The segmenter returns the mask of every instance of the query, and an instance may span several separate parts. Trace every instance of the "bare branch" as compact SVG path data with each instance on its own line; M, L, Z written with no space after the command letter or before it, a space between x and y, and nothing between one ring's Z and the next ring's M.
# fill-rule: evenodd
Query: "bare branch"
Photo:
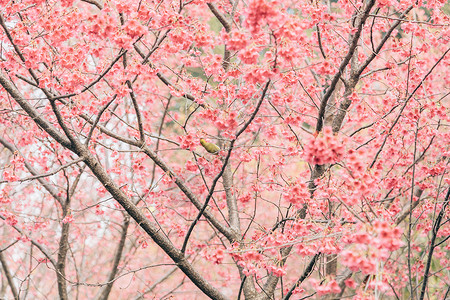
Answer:
M195 226L205 211L211 198L214 191L216 185L218 181L224 172L232 152L234 143L238 138L247 128L251 123L256 116L266 95L266 94L272 80L268 80L263 90L259 101L257 104L253 113L247 122L243 126L235 135L235 138L231 141L227 155L224 160L223 165L221 171L217 174L212 183L204 204L194 221L191 224L186 234L181 250L184 254L190 236Z
M319 48L323 58L325 59L327 58L323 48L321 39L320 30L319 24L316 24L317 37L318 39Z
M51 124L31 105L28 102L5 75L0 71L0 83L3 87L15 100L33 120L37 124L59 143L65 147L71 150L71 144L70 140L66 137L58 130Z
M400 17L389 29L385 34L382 40L378 46L373 52L366 60L361 66L358 70L355 75L358 77L361 76L362 73L372 61L380 52L384 45L390 37L392 33L402 21L405 21L403 19L409 12L414 7L411 5L404 11Z
M433 254L433 252L435 248L435 243L437 235L438 232L441 226L442 219L446 213L446 209L449 203L450 193L450 187L449 187L443 204L439 213L433 225L432 234L430 245L430 249L428 253L427 263L426 264L423 279L421 291L420 295L419 300L423 300L425 295L427 285L429 276L429 271L430 271Z
M322 99L319 111L318 116L316 127L316 132L321 132L323 125L323 120L327 103L333 92L338 82L346 67L350 61L356 49L361 35L362 29L369 15L370 11L375 4L375 0L370 0L367 4L363 14L360 18L357 18L357 30L353 36L350 45L349 49L347 54L341 63L339 67L338 71L333 78L331 83Z
M87 147L92 136L93 132L97 126L100 120L102 115L106 110L112 103L117 97L117 93L116 95L114 95L112 99L106 104L104 106L99 112L97 116L95 121L92 124L92 126L89 132L85 142L85 144Z
M217 6L213 3L209 2L207 4L211 11L216 17L225 29L227 33L231 31L231 25L226 19L224 15L218 10Z
M203 278L191 264L187 260L183 253L177 249L167 237L161 232L159 227L153 224L148 220L140 209L135 205L112 179L96 158L92 155L88 149L76 145L77 154L86 157L85 162L92 172L107 190L114 198L153 240L179 267L194 284L207 295L214 299L227 299L224 295Z
M87 3L92 4L98 8L98 9L102 10L103 8L103 4L95 0L80 0Z
M125 214L124 219L122 226L122 232L119 243L115 252L114 258L114 262L108 279L108 283L102 292L98 299L101 300L107 300L111 291L113 285L115 281L114 280L115 277L118 272L118 268L122 255L122 254L125 244L128 229L130 222L130 218L126 215Z
M33 174L39 182L47 191L50 195L60 203L60 205L63 205L63 200L59 194L52 185L51 185L41 177L40 176L36 170L29 164L27 160L24 160L24 164L31 174ZM17 152L21 153L20 152L15 146L4 139L4 138L0 137L0 143L5 147L11 152L13 153Z
M57 269L56 269L58 289L60 299L65 300L69 299L67 292L67 283L65 279L65 275L66 257L68 248L68 238L70 223L65 223L63 222L61 231L61 235L59 245L58 252ZM67 208L65 208L63 214L63 218L67 216Z
M129 93L132 100L133 106L134 107L137 119L140 138L139 137L140 142L144 142L145 138L145 133L143 127L142 118L137 101L135 93L134 93L132 85L130 81L128 80L126 81L127 85L131 91Z
M391 126L389 130L386 134L383 142L376 154L372 162L369 167L369 169L373 167L378 157L382 151L387 141L387 140L391 133L394 127L395 127L402 115L403 111L411 98L413 97L415 93L422 85L427 78L432 72L439 63L443 60L446 55L450 50L450 48L448 48L432 67L430 69L425 75L420 82L407 98L405 99L404 103L399 112L396 118Z
M16 287L14 283L12 275L9 269L3 254L3 250L1 253L0 251L0 262L2 265L4 273L6 277L12 293L15 300L19 300L18 292Z
M57 265L55 260L52 257L48 250L43 245L24 233L20 228L14 225L15 226L10 226L13 228L22 235L27 237L31 242L31 243L39 249L54 267L56 268ZM0 213L0 219L5 220L7 219L2 215Z
M283 299L283 300L287 300L291 297L294 290L310 275L313 270L317 260L320 257L321 253L320 252L316 254L315 254L311 260L307 267L302 275L297 281L291 288Z
M69 167L82 161L83 161L83 158L79 158L77 159L72 161L59 167L56 169L47 173L43 174L36 175L17 180L18 182L22 182L34 180L46 177L52 176ZM2 143L3 145L2 139L0 136L0 143ZM4 183L8 181L1 181L0 183Z
M105 77L106 75L119 60L119 59L127 53L127 50L125 50L121 49L118 55L102 73L94 80L84 88L78 93L73 93L65 95L57 96L53 96L52 99L55 100L59 100L61 99L73 97L85 92L98 83L101 79Z

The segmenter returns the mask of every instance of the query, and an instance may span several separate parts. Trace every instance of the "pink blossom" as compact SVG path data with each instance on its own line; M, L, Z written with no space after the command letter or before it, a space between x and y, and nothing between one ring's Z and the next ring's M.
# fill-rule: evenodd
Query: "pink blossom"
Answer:
M343 143L346 139L340 139L332 134L331 128L325 127L322 134L321 134L315 138L310 138L305 145L303 155L305 160L311 163L321 165L329 163L334 163L340 160L344 156L345 147Z
M64 219L63 217L62 222L64 224L69 223L73 223L74 219L72 214L67 215Z

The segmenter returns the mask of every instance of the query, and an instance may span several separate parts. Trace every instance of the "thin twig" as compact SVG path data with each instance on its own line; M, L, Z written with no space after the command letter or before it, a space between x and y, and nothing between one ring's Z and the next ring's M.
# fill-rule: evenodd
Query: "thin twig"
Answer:
M413 97L416 92L422 85L427 78L432 72L439 63L443 60L446 55L450 50L450 48L448 48L444 53L438 60L431 68L416 87L407 98L404 103L399 112L396 118L390 128L387 134L386 134L383 142L376 154L372 162L369 167L369 169L373 167L378 157L382 151L386 143L388 138L402 115L403 111L411 98Z
M438 231L440 228L442 219L446 213L446 209L449 203L450 191L450 187L449 187L443 204L437 218L436 219L433 225L432 234L430 245L430 249L428 255L427 262L425 268L422 285L421 292L419 299L419 300L423 300L425 295L427 285L429 276L429 273L431 265L433 254L433 252L435 248L435 243Z
M257 104L253 113L249 119L243 126L235 135L235 138L231 141L227 155L224 160L223 165L221 171L217 174L212 183L204 204L202 208L195 219L191 224L186 234L181 251L183 253L185 253L188 241L191 234L195 226L205 211L211 198L214 191L216 185L218 181L224 172L232 152L233 148L235 142L238 138L247 128L256 116L259 110L268 90L271 80L269 79L266 84L263 90L262 94L258 103Z
M321 53L324 59L326 59L327 58L324 51L322 44L320 32L320 29L319 24L316 24L317 35L319 47Z
M309 263L307 267L304 272L296 282L291 288L283 299L284 300L289 300L292 295L294 290L310 275L313 270L316 263L321 254L320 252L316 254L315 254Z
M51 176L56 174L62 170L63 170L69 167L82 161L83 161L84 158L82 157L75 160L61 166L54 170L44 174L41 174L24 178L16 180L16 181L21 182L29 181L38 179ZM1 181L0 183L4 183L9 181Z

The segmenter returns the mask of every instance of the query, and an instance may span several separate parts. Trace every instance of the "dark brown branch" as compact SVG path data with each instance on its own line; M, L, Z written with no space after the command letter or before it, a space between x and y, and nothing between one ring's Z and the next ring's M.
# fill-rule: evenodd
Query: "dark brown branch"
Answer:
M70 141L70 146L66 148L71 149L72 149L72 147L77 141L76 137L75 137L70 129L66 124L65 122L65 118L62 116L60 111L57 106L56 102L48 96L50 103L53 112L56 117L58 123L64 132L66 136ZM41 90L45 91L45 88Z
M11 34L8 29L4 18L2 14L0 14L0 25L3 29L7 37L14 49L17 54L23 63L25 63L25 58L20 50L14 41Z
M320 29L319 24L316 24L317 35L319 47L321 53L323 58L325 59L327 58L324 51L322 44L320 32Z
M438 232L441 226L442 219L446 213L446 209L449 203L450 193L450 187L449 187L443 204L439 213L435 221L434 222L432 230L432 235L430 245L430 249L428 255L427 262L425 268L422 285L421 292L419 299L419 300L423 300L425 295L427 285L429 276L429 271L430 271L433 254L435 247L435 243L437 235Z
M399 105L395 105L385 114L379 118L375 121L367 125L361 127L356 130L349 135L351 137L352 137L359 132L363 130L371 127L376 124L379 120L383 120L384 119L395 110L398 106Z
M75 160L61 166L54 170L47 173L41 174L36 174L36 175L20 179L16 180L19 182L22 182L34 180L39 179L46 177L52 176L65 169L69 167L82 161L83 161L83 158L79 158ZM5 183L5 181L1 181L0 183ZM3 145L3 143L0 139L0 143L2 143ZM1 136L0 138L1 140Z
M433 136L428 144L424 149L417 159L403 172L403 176L407 174L410 169L412 168L423 159L426 153L431 146L436 136L437 135L433 135ZM439 129L440 125L440 119L438 122L437 130Z
M387 32L375 51L368 58L358 70L352 70L350 76L349 84L346 87L346 91L344 95L345 100L341 102L338 112L334 118L332 128L333 126L333 132L338 132L340 129L348 108L349 108L352 102L348 97L352 93L355 86L359 79L363 77L368 75L373 72L382 70L383 69L374 70L363 75L361 75L362 73L372 61L381 50L384 45L390 37L395 28L400 24L402 20L398 20L398 22L394 23ZM412 5L402 14L402 18L412 9Z
M96 84L103 78L106 76L106 75L119 60L121 57L127 53L127 50L123 50L121 49L118 55L102 73L94 80L87 86L80 91L82 92L77 93L73 93L65 95L57 96L52 97L53 100L59 100L61 99L73 97L85 92L86 91Z
M87 3L92 4L97 7L97 8L101 10L103 9L103 5L95 0L80 0Z
M370 29L370 39L371 43L372 51L375 52L375 48L373 38L373 29L375 22L376 17L375 19L374 15L375 17L378 13L380 9L381 8L377 8L375 12L376 13L370 16L373 16L372 22Z
M148 156L169 176L171 176L175 183L180 189L194 205L198 210L202 209L203 205L197 197L180 177L174 173L170 167L152 150L146 146L143 146L142 149L144 153ZM221 233L230 241L236 240L236 235L231 229L224 225L219 222L210 211L206 210L204 213L204 215L209 222Z
M311 260L304 272L294 285L291 288L283 299L283 300L287 300L291 297L294 290L310 275L313 270L317 260L320 256L321 254L320 252L316 254L315 254L313 258Z
M25 166L32 175L36 176L36 178L39 182L47 191L50 195L60 203L60 205L63 205L63 200L59 194L54 188L54 187L44 180L33 167L29 164L27 160L24 160L24 164ZM4 139L4 138L0 137L0 143L9 150L9 151L13 153L17 152L21 153L20 152L15 146Z
M3 28L8 39L22 62L26 65L26 61L25 57L18 47L15 43L7 27L4 19L2 15L0 13L0 24L2 28ZM38 77L32 68L27 68L28 71L34 80L38 87L39 87L39 81ZM46 89L42 88L40 88L46 96L48 98L52 97L51 96L51 92L50 94Z
M136 95L133 90L133 86L130 80L126 80L127 85L130 90L129 94L131 98L132 102L135 112L137 120L139 133L140 136L139 141L144 144L145 138L145 133L143 128L142 117L137 100ZM127 57L125 54L123 57L123 64L125 70L127 67ZM120 14L120 19L123 26L124 19L123 21L123 16L124 15ZM137 79L138 75L136 75L135 79Z
M140 300L144 299L144 295L145 295L152 292L157 286L169 278L177 269L178 271L178 267L174 267L174 268L170 270L170 271L157 281L153 283L150 287L139 296L136 298L134 299L136 300Z
M128 198L113 181L98 161L87 148L70 135L68 128L65 128L63 119L50 95L48 96L54 112L65 133L69 134L70 138L69 140L65 137L44 119L42 115L37 113L35 109L25 101L20 93L4 75L0 72L0 83L5 89L27 113L30 117L58 142L63 146L73 151L81 157L85 157L85 163L104 186L119 203L156 243L178 264L180 269L186 274L197 287L210 297L216 299L225 299L226 297L215 288L200 275L186 259L182 253L160 232L158 227L151 224L145 216Z
M116 95L114 95L112 99L102 108L101 109L98 114L95 121L94 121L86 139L85 144L87 147L92 136L93 132L97 126L100 120L102 115L106 110L112 103L117 97L117 93Z
M70 202L71 198L70 191L70 181L65 170L64 169L63 174L66 180L66 199L62 207L62 221L61 235L59 243L57 261L57 267L56 271L57 279L58 290L60 299L64 300L68 299L67 286L66 275L65 271L66 267L66 261L67 253L69 249L69 244L68 240L69 234L70 223L64 221L65 218L71 214L70 207Z
M158 136L161 136L166 116L167 116L169 107L171 102L172 96L173 95L169 95L167 102L164 108L164 110L158 130ZM153 187L153 184L155 180L156 166L156 165L154 162L152 169L151 176L151 180L150 187ZM155 152L157 153L159 149L160 145L160 139L157 139L155 147Z
M41 251L51 264L56 268L57 264L56 262L51 256L50 252L41 244L29 236L28 236L18 227L14 225L15 226L10 226L13 228L19 233L24 236L26 236L29 241ZM5 220L6 218L2 215L0 213L0 219Z
M16 243L20 241L18 240L16 240L14 241L7 246L1 249L0 248L0 252L4 252L5 251L16 244Z
M158 72L156 75L166 86L171 87L177 90L178 90L169 80L169 79L165 77L162 73ZM204 107L204 104L201 104L197 103L195 97L190 94L186 93L182 95L184 96L183 97L194 102L198 104L199 106Z
M65 300L69 299L67 292L67 283L65 279L65 273L66 259L68 248L68 239L70 223L63 223L62 226L58 252L57 268L56 272L57 276L57 281L59 296L60 299ZM63 219L67 216L68 211L67 206L63 210Z
M101 125L97 125L97 126L101 132L106 134L111 137L125 143L142 149L142 151L154 161L164 172L170 176L175 179L175 183L180 189L195 206L199 211L202 207L202 204L195 195L180 177L177 176L172 170L155 152L145 145L134 139L128 139L120 135L114 133L110 131ZM206 211L204 215L211 224L229 240L231 241L236 239L235 233L231 230L225 226L220 223L210 212ZM81 117L91 124L93 123L87 115L82 114Z
M218 9L214 3L207 3L208 6L211 11L216 17L225 29L228 34L231 30L231 24L227 21L225 17Z
M357 47L360 36L365 22L369 15L370 11L375 4L375 0L370 0L367 5L362 16L356 20L358 20L357 26L357 30L352 38L349 50L343 61L341 63L339 67L338 71L333 78L331 84L327 89L325 95L324 95L320 105L316 127L316 132L321 132L323 125L323 120L327 103L331 96L340 78L351 59Z
M178 90L170 81L167 77L160 72L156 73L157 76L166 86L171 87L177 90ZM152 52L151 50L147 56L141 51L137 45L134 45L134 48L139 55L143 58L142 64L144 64L148 62L148 60L149 56L153 53ZM183 94L183 97L187 99L197 103L199 106L204 107L204 104L200 104L195 101L195 97L187 93Z
M139 106L137 102L136 96L133 90L133 88L131 83L128 79L126 82L129 89L131 90L130 93L129 93L132 100L133 106L135 110L137 120L138 124L139 134L140 134L139 141L143 143L145 140L145 133L143 128L142 117L141 113L140 112Z
M372 61L380 52L384 45L390 37L392 33L403 20L404 22L403 18L409 13L409 11L414 7L411 5L404 11L400 17L389 29L386 33L384 37L376 49L366 60L361 66L358 70L356 74L357 77L361 76L362 73Z
M0 71L0 83L3 87L15 100L33 120L39 126L45 131L54 139L63 146L69 149L71 148L71 142L57 129L45 119L42 116L33 106L28 103L22 95L5 75Z
M6 277L12 293L15 300L19 300L19 297L17 289L14 283L14 281L11 273L9 269L3 254L3 252L0 252L0 263L2 264L3 270L4 273Z
M239 212L237 204L236 198L232 191L233 183L232 173L230 165L227 165L224 171L222 176L223 180L223 185L226 197L228 210L228 216L230 224L232 228L236 233L240 234L240 225Z
M186 249L189 238L195 226L205 211L211 198L217 183L220 178L225 170L232 152L233 148L235 142L238 138L248 127L256 116L259 110L269 88L271 80L268 80L262 92L259 102L258 102L252 115L249 119L237 133L236 132L235 138L231 141L227 155L224 160L222 168L220 172L216 176L213 180L204 204L194 221L191 224L186 234L181 251L184 253Z
M127 233L130 222L130 218L126 215L125 214L122 227L122 231L121 236L119 243L115 252L113 265L108 278L108 282L98 299L101 300L107 300L111 291L113 285L115 281L116 274L118 273L118 268L122 255L122 254L125 244Z
M140 148L141 147L141 143L135 139L127 138L122 135L117 134L109 130L105 127L101 125L100 125L94 121L92 121L90 117L86 114L83 113L79 116L89 123L93 125L93 128L97 128L103 133L109 136L110 137L127 144L133 146Z
M75 146L76 153L80 156L85 156L85 162L92 172L107 190L114 198L152 239L178 266L195 285L204 293L209 297L215 299L227 299L224 295L203 278L193 266L188 261L182 252L178 250L166 236L161 232L159 227L149 221L143 213L127 196L112 179L107 172L101 165L99 161L94 157L90 151L78 143Z

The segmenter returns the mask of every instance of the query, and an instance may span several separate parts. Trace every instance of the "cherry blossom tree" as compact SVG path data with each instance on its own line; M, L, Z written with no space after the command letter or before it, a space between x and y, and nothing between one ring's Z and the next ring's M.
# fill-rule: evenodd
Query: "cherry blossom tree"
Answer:
M444 0L409 1L377 0L352 1L234 0L207 2L200 0L159 1L125 0L0 0L0 223L1 299L208 299L445 299L450 297L450 211L449 207L450 115L450 9Z

